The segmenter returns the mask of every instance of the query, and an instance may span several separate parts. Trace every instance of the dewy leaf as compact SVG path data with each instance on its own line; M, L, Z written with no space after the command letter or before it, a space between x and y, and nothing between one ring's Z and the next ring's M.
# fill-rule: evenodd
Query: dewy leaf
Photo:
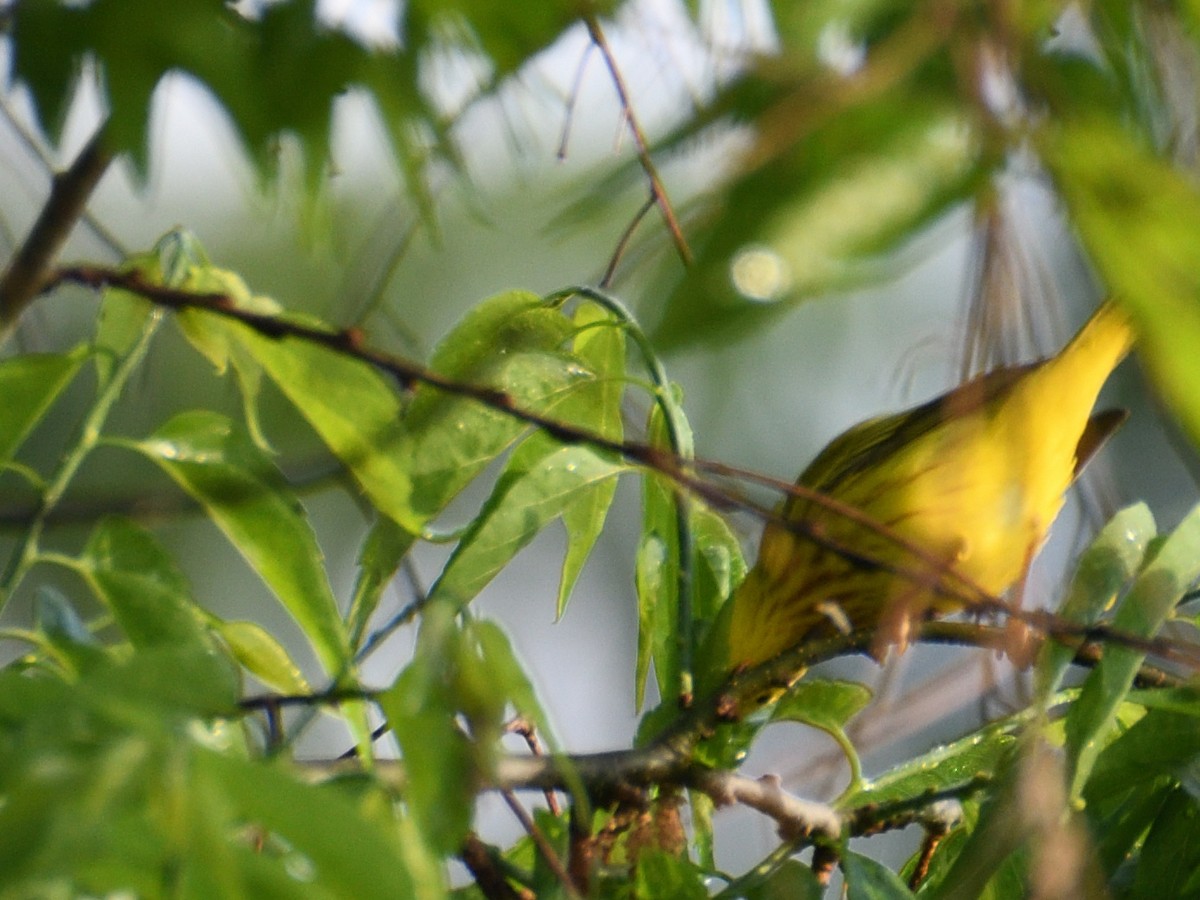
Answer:
M774 721L796 721L832 732L841 732L850 720L869 704L873 693L864 685L854 682L809 678L792 688L776 706L771 714Z
M0 361L0 442L0 466L9 459L73 378L86 356L86 348L78 347L67 354L24 354Z
M1182 596L1200 577L1200 507L1196 507L1184 519L1142 571L1119 607L1113 621L1114 631L1145 638L1155 636ZM1066 721L1066 748L1072 764L1072 797L1079 798L1097 757L1103 750L1116 721L1116 711L1126 696L1146 654L1139 650L1109 641L1101 661L1085 681L1080 697L1069 709Z
M322 555L302 507L276 468L231 420L210 411L193 411L179 414L143 441L127 443L159 465L177 483L199 503L289 611L309 639L328 673L340 673L349 656L347 636L322 564Z
M581 330L575 336L574 351L595 375L595 380L580 386L555 409L556 416L583 426L611 440L620 441L624 434L621 404L624 395L626 351L625 333L610 312L590 303L580 305L574 317L575 326ZM564 511L563 520L568 542L563 564L555 615L562 616L571 592L602 529L616 489L616 479L606 479L581 493Z
M1132 577L1141 563L1148 543L1155 533L1154 519L1148 507L1140 502L1117 513L1080 557L1073 579L1059 615L1068 622L1085 626L1094 624ZM1057 690L1063 675L1076 653L1072 647L1050 640L1043 645L1038 664L1038 684L1041 695L1046 699Z
M447 599L459 606L466 604L525 546L550 522L571 506L583 491L614 477L627 469L626 464L604 460L588 447L579 445L561 446L544 456L521 452L531 445L528 440L516 452L481 512L461 540L430 593L431 598Z

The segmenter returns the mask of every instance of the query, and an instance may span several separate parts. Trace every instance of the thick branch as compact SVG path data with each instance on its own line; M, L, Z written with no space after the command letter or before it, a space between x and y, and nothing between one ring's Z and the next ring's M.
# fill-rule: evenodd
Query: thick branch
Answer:
M54 177L50 194L27 238L12 260L0 281L0 343L11 335L24 309L46 286L51 277L51 266L84 211L88 200L110 164L112 156L104 147L105 129L101 127L66 171Z

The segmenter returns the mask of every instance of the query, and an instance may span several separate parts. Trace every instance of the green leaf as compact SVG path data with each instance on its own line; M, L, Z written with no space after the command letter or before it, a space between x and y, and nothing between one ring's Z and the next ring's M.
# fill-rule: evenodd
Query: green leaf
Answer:
M73 378L86 356L86 348L81 346L66 354L25 354L0 361L0 397L4 398L0 406L0 467L10 459L20 445Z
M557 310L548 307L539 297L523 292L511 292L488 299L471 310L440 343L430 363L430 369L457 381L503 391L515 405L543 414L554 414L557 405L594 377L577 358L561 349L572 336L572 324ZM412 482L411 495L403 498L410 506L409 518L423 524L442 511L446 504L528 428L508 414L465 397L450 395L426 385L418 386L403 421L404 441L397 453Z
M845 875L848 900L899 900L913 897L912 893L894 872L872 859L847 850L842 857L841 866Z
M702 233L696 261L672 292L665 313L653 336L660 345L724 339L763 324L795 303L836 288L845 288L891 274L881 255L899 250L925 226L971 193L980 175L980 150L971 115L947 89L949 80L925 71L921 80L904 83L859 107L839 110L838 115L817 118L821 125L808 133L796 100L811 101L803 85L761 115L775 127L752 151L758 164L718 195L707 236ZM848 84L821 73L806 87L834 94ZM768 74L762 91L778 91ZM753 92L746 83L730 89L736 93ZM790 106L795 122L780 118Z
M281 643L261 626L251 621L218 621L213 622L212 627L229 648L237 662L266 686L283 694L298 695L311 693L311 688L302 671L295 663Z
M624 431L621 405L624 394L626 349L625 334L610 312L592 304L582 304L575 314L574 321L579 330L574 341L574 352L595 375L595 380L580 386L556 408L556 416L581 425L602 436L615 441L623 440ZM616 479L606 479L585 490L567 506L562 517L567 536L567 549L564 558L556 611L558 617L562 616L571 592L602 529L616 489Z
M122 629L136 648L162 644L206 648L211 646L200 612L192 600L186 580L172 558L151 534L132 521L118 517L105 517L93 530L79 560L80 569L97 595L113 612Z
M797 721L833 733L841 733L848 722L868 705L873 693L864 685L854 682L810 678L802 681L789 691L773 710L772 719L776 721Z
M517 714L529 720L553 748L554 742L549 726L549 720L537 697L532 684L518 660L507 635L494 623L486 621L472 621L469 627L470 636L477 642L481 652L483 665L481 670L487 679L491 690L500 695Z
M362 545L358 559L358 574L347 619L352 647L359 647L371 617L377 608L384 591L395 575L403 559L416 539L412 533L403 529L390 519L381 517L374 524Z
M444 856L458 851L472 820L477 772L476 757L466 735L455 721L461 707L455 685L460 659L461 635L446 604L433 604L425 609L415 657L379 700L399 744L408 774L405 798L424 840L434 853Z
M646 851L639 855L633 874L633 897L668 897L683 900L705 900L710 896L701 873L693 863L661 851Z
M1200 895L1200 831L1197 827L1200 809L1195 796L1182 789L1176 789L1167 796L1147 834L1138 860L1130 896L1139 897L1155 897L1194 898Z
M305 633L327 671L340 674L349 657L348 640L322 562L322 555L302 507L278 471L237 425L223 416L205 410L179 414L143 441L125 443L159 465L176 483L195 499L279 599Z
M1100 532L1080 558L1071 584L1059 613L1060 617L1071 623L1086 626L1094 624L1103 612L1113 604L1118 594L1133 577L1141 563L1148 544L1155 533L1154 519L1148 507L1141 502L1118 512ZM1047 641L1039 655L1037 679L1042 698L1049 698L1059 687L1062 677L1074 656L1074 649L1054 641Z
M1148 368L1158 388L1194 442L1200 440L1200 366L1194 349L1200 345L1200 270L1195 265L1195 248L1200 242L1200 191L1192 180L1151 149L1130 137L1121 122L1096 118L1064 121L1044 133L1040 146L1089 253L1089 257L1110 290L1133 315L1138 333L1138 354Z
M590 488L610 480L628 468L625 464L609 462L585 446L574 445L553 447L535 435L515 451L484 507L461 540L440 576L430 590L431 598L447 598L460 607L468 602L525 546L550 522L560 516ZM543 456L537 455L544 449L550 450Z
M1147 638L1156 634L1183 594L1200 576L1200 506L1189 513L1142 571L1117 610L1112 625L1116 632ZM1072 797L1080 796L1093 766L1116 722L1116 711L1126 696L1145 656L1140 650L1110 642L1100 663L1085 682L1079 699L1071 706L1066 719L1066 748L1072 763Z
M839 807L845 809L871 804L880 805L959 787L977 777L994 775L1017 743L1013 731L1028 721L1032 713L1022 712L944 746L938 747L899 765L880 776L860 786L854 793L839 799Z
M680 642L691 638L680 634L679 618L681 557L679 507L680 500L673 483L663 476L647 471L643 477L643 524L637 552L635 574L638 603L638 639L635 675L635 702L638 709L642 707L650 664L653 660L659 691L665 702L670 702L680 683ZM667 421L679 423L674 438L679 444L671 450L686 458L692 455L692 437L677 397L662 396L652 409L647 431L651 445L670 447L672 435ZM688 511L690 528L693 505L689 503ZM690 571L696 570L692 559Z
M1132 788L1145 788L1150 783L1164 776L1177 779L1181 770L1200 756L1200 729L1194 716L1151 710L1099 753L1083 794L1084 800L1090 805L1122 794Z
M226 755L195 749L195 767L212 784L219 785L227 803L241 817L282 838L303 855L313 885L333 896L364 898L443 897L444 886L415 881L408 860L422 857L419 838L409 832L403 835L413 843L403 847L400 830L392 823L377 823L331 787L300 783L273 765L237 759ZM281 858L276 865L287 865L289 861Z
M824 889L818 881L812 868L794 859L789 859L764 878L745 891L746 900L820 900L824 893Z

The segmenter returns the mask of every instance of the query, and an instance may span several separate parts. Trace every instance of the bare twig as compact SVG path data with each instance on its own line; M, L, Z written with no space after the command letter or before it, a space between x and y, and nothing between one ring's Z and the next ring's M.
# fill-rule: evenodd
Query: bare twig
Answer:
M640 165L649 180L651 196L654 202L658 206L673 240L678 254L686 266L693 262L693 254L687 242L659 174L650 154L648 141L634 112L630 94L622 74L598 20L593 16L587 16L585 22L591 39L602 55L612 78L624 115L634 141Z
M54 177L50 194L29 234L0 279L0 342L6 340L13 332L25 307L44 290L52 275L51 268L56 257L85 209L88 200L110 164L112 157L105 147L105 129L101 126L66 171Z
M460 858L471 874L484 897L488 900L534 900L533 893L524 888L520 891L513 888L497 865L490 850L477 835L472 832L467 835L460 852Z
M501 795L534 844L547 867L559 881L568 897L579 898L580 894L566 868L544 834L518 800L511 790L501 789Z

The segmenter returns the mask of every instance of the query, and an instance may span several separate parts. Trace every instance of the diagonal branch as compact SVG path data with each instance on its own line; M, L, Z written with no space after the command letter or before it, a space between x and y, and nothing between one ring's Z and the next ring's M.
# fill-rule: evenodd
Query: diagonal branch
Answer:
M74 227L85 211L88 200L106 171L113 158L105 146L106 129L102 125L65 172L54 176L49 196L25 241L10 262L0 281L0 344L12 334L22 313L29 303L45 289L52 276L51 267Z
M651 201L659 208L680 258L686 266L693 262L693 254L672 206L664 185L651 156L647 138L634 112L629 91L611 48L598 20L593 16L588 16L585 20L589 36L601 54L609 71L620 102L622 113L628 125L634 141L639 163L649 182ZM611 278L611 272L628 236L627 234L610 264L606 279ZM640 221L642 213L638 213L629 231Z

